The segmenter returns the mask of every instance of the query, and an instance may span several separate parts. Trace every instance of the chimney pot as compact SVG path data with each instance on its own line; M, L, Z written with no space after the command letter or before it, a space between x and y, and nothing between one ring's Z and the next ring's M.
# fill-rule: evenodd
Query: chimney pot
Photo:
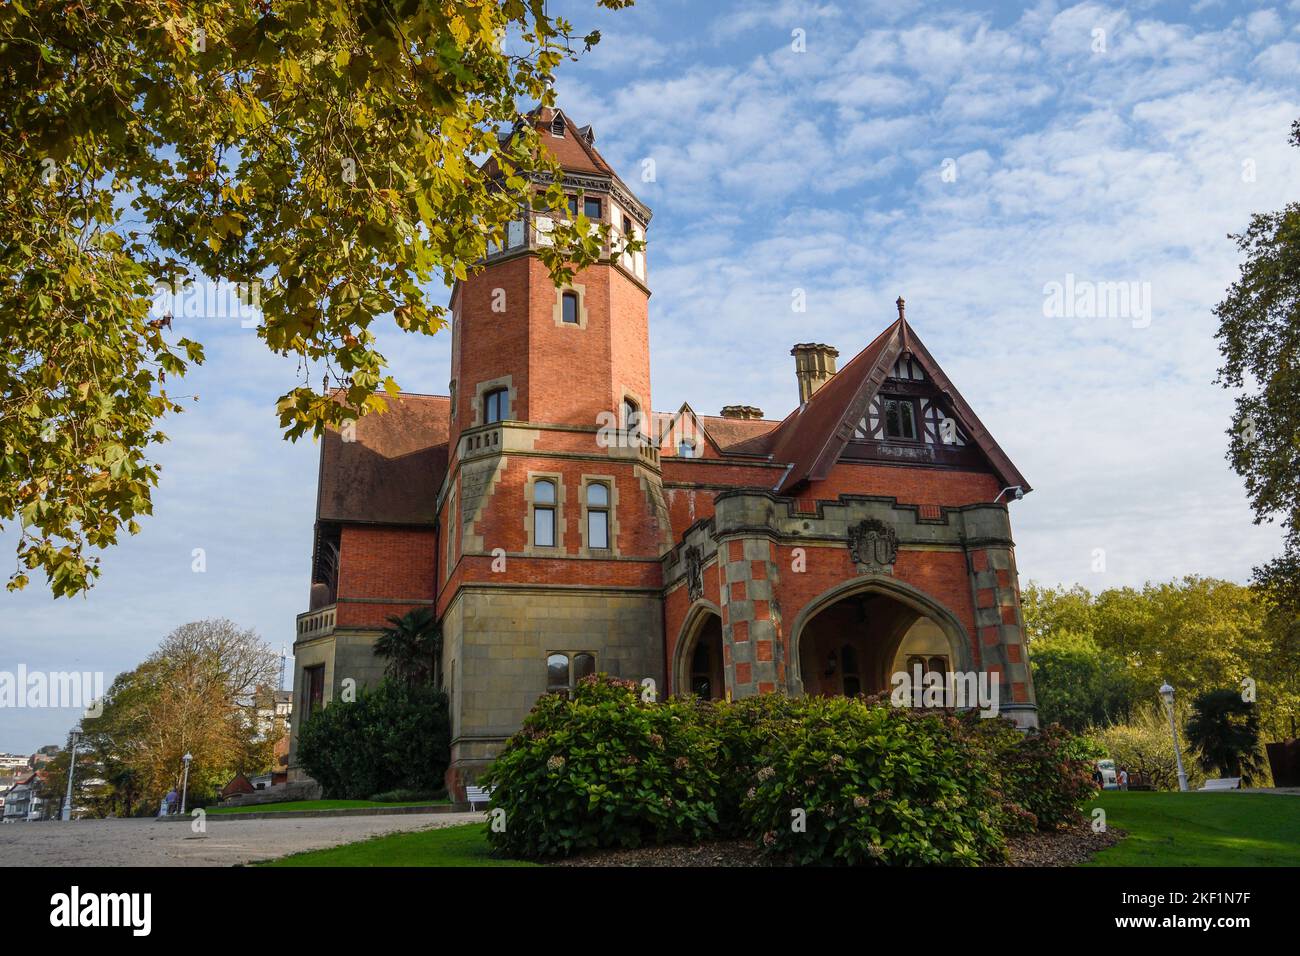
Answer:
M758 407L747 405L731 405L724 407L721 411L722 418L745 420L758 420L763 418L763 411Z
M796 360L796 376L798 382L801 406L807 403L811 398L837 372L836 361L839 354L837 350L829 345L818 343L801 343L794 346L791 351Z

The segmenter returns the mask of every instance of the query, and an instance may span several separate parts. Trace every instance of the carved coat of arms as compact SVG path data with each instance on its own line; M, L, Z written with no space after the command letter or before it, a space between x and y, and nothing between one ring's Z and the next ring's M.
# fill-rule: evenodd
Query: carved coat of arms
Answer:
M860 572L877 571L891 572L897 553L897 534L893 528L876 519L866 519L849 528L848 537L849 547L854 561Z
M703 557L700 549L695 546L690 546L685 551L686 578L689 596L692 602L700 599L703 593Z

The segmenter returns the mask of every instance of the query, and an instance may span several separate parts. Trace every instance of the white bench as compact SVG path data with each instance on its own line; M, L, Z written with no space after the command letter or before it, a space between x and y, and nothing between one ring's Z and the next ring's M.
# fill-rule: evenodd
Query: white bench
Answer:
M1241 777L1232 777L1230 778L1223 778L1206 780L1203 786L1199 789L1202 791L1208 791L1231 790L1240 789Z
M466 799L470 806L471 811L473 811L476 803L487 803L491 797L492 793L495 788L487 788L470 785L466 785Z

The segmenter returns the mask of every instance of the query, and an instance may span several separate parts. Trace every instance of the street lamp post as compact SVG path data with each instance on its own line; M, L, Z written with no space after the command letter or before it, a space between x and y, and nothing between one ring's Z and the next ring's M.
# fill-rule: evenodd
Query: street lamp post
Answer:
M67 822L72 819L72 809L74 782L76 750L78 738L82 732L80 724L74 726L70 732L69 761L66 797L60 820Z
M188 777L192 756L188 751L183 757L184 766L182 795L181 810L181 814L184 815L186 807Z
M1166 704L1171 728L1179 782L1180 791L1184 792L1188 791L1188 784L1182 761L1174 712L1174 688L1166 681L1159 690L1160 695Z

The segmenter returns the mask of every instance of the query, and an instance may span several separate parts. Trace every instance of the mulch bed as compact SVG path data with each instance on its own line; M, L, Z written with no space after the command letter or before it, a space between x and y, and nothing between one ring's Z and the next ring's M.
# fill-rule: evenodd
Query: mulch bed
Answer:
M780 865L764 857L751 841L743 840L709 842L695 846L660 846L621 850L598 850L568 859L554 861L549 865L587 867L756 867ZM1076 826L1052 832L1040 832L1008 839L1011 858L1008 867L1064 867L1086 862L1097 852L1117 843L1126 835L1124 831L1112 828L1103 833L1095 833L1086 822Z

